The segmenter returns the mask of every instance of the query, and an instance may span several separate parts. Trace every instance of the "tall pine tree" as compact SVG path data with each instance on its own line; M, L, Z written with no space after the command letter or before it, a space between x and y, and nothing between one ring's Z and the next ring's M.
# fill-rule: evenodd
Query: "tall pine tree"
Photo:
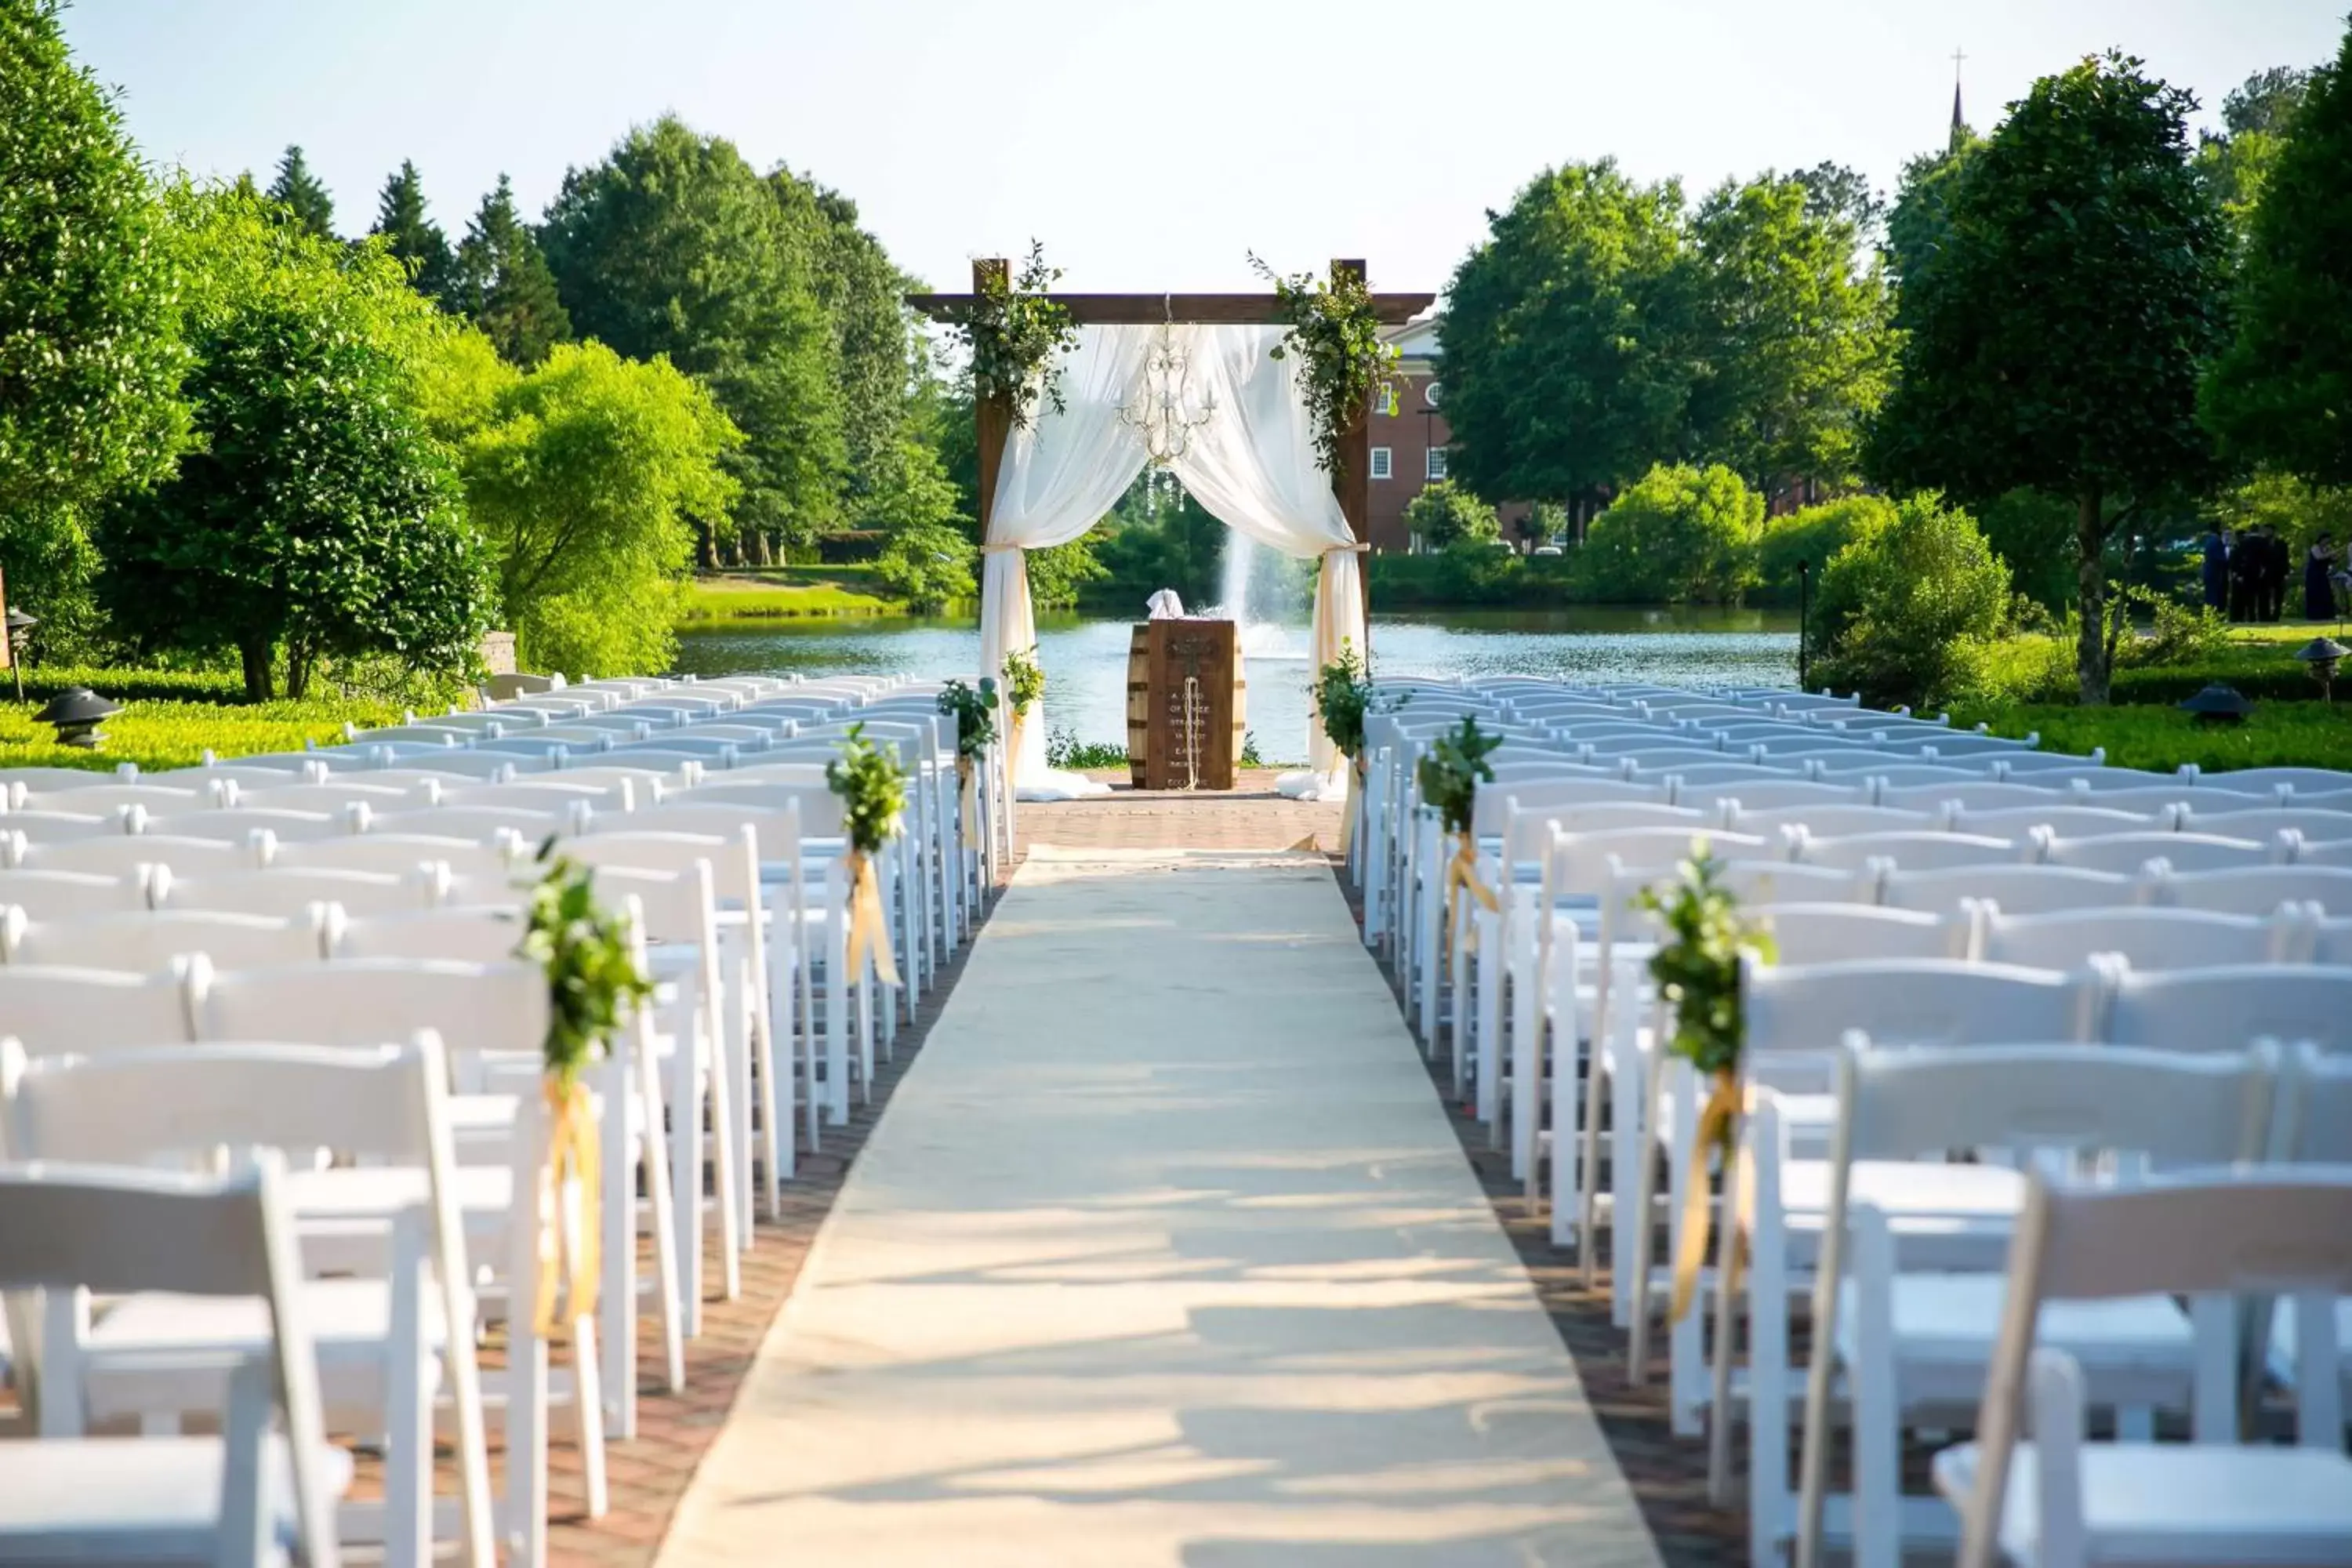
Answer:
M453 254L444 231L426 216L420 177L413 161L404 160L399 170L387 179L381 197L378 216L371 233L386 237L389 251L405 266L413 287L420 293L447 308L452 307Z
M483 202L457 253L457 297L461 310L489 337L509 362L528 368L538 365L555 344L570 340L572 329L549 266L533 236L517 216L509 178L502 173L496 189Z
M309 170L302 147L289 144L278 164L276 177L266 194L285 207L290 220L320 238L333 238L333 200L325 187Z

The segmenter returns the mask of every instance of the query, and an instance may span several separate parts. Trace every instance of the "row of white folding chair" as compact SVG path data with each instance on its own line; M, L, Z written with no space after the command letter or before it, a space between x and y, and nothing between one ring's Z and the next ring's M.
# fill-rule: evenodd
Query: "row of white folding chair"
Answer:
M1768 1096L1769 1111L1746 1128L1742 1173L1753 1199L1726 1215L1755 1260L1748 1280L1751 1503L1762 1530L1786 1514L1787 1300L1811 1264L1826 1189L1822 1162L1790 1157L1790 1137L1820 1129L1825 1111L1817 1093L1828 1048L1851 1029L1890 1046L2065 1040L2187 1052L2237 1047L2260 1037L2313 1040L2332 1050L2352 1046L2352 969L2257 964L2141 973L2105 962L2072 974L2000 965L1846 963L1813 966L1751 967L1743 978L1747 1080L1766 1089L1792 1087L1811 1099ZM1996 1261L2018 1194L2014 1174L1996 1166L1934 1166L1892 1171L1870 1194L1898 1231L1923 1231L1928 1267L1971 1268ZM1679 1416L1691 1414L1698 1340L1695 1318L1674 1330L1675 1402ZM1670 1207L1680 1245L1691 1141L1670 1139L1667 1168L1678 1177ZM1716 1395L1728 1391L1730 1299L1717 1294ZM1645 1237L1636 1236L1634 1340L1643 1344L1648 1319ZM1727 1473L1728 1410L1714 1405L1713 1468L1718 1479ZM1687 1073L1673 1071L1667 1094L1677 1105L1698 1091Z
M328 1445L281 1159L255 1151L220 1176L50 1163L37 1166L0 1163L0 1296L12 1305L36 1291L68 1299L88 1292L169 1292L192 1302L215 1298L261 1303L261 1335L249 1356L229 1371L217 1437L62 1439L11 1445L7 1486L0 1491L0 1556L17 1561L260 1563L282 1556L322 1568L341 1562L334 1510L352 1476L348 1459ZM27 1326L15 1311L19 1342L32 1342Z
M1793 1518L1787 1492L1759 1497L1750 1551L1775 1554L1793 1529L1801 1538L1798 1561L1811 1564L1827 1539L1843 1536L1860 1564L1893 1568L1906 1549L1952 1542L1943 1508L1901 1496L1899 1436L1906 1412L1945 1409L1972 1400L1991 1380L2010 1282L1995 1271L1923 1273L1899 1226L1870 1194L1891 1163L1898 1170L1927 1149L1992 1150L2019 1170L2123 1158L2177 1166L2329 1157L2352 1119L2352 1061L2330 1061L2305 1044L2288 1056L2271 1041L2196 1056L2115 1046L2099 1051L2042 1045L1874 1049L1857 1034L1840 1047L1835 1126L1814 1296L1814 1357L1807 1378L1801 1489ZM2120 1292L2060 1314L2023 1313L2032 1340L2074 1362L2088 1403L2123 1412L2122 1436L2146 1442L2154 1408L2190 1411L2197 1444L2219 1448L2236 1440L2240 1401L2234 1361L2241 1331L2228 1296L2200 1296L2186 1313L2168 1293ZM2318 1342L2305 1342L2300 1418L2304 1444L2326 1453L2342 1479L2352 1481L2341 1455L2342 1373L2332 1341L2337 1302L2317 1300ZM1853 1411L1854 1499L1833 1521L1825 1498L1832 1382L1842 1372ZM1759 1107L1759 1141L1771 1137L1769 1099ZM2352 1492L2335 1512L2352 1527ZM2253 1471L2232 1465L2242 1483L2260 1488Z
M372 1246L339 1251L327 1279L303 1234L300 1177L286 1179L283 1198L296 1230L267 1300L196 1304L181 1295L129 1294L93 1314L84 1291L47 1292L32 1373L42 1439L82 1439L89 1425L136 1418L151 1436L176 1436L188 1419L211 1420L236 1404L235 1368L271 1354L273 1307L289 1305L314 1343L311 1366L290 1371L332 1429L385 1434L385 1502L380 1510L348 1509L338 1532L345 1539L381 1539L390 1562L425 1562L437 1531L434 1497L435 1402L444 1396L454 1416L458 1479L457 1537L462 1560L487 1566L496 1559L482 1382L475 1360L473 1267L460 1215L444 1051L429 1032L407 1046L364 1048L152 1041L91 1056L28 1051L15 1037L0 1041L0 1152L11 1161L125 1167L175 1162L199 1167L217 1147L260 1148L305 1158L320 1148L415 1175L407 1196L371 1211Z

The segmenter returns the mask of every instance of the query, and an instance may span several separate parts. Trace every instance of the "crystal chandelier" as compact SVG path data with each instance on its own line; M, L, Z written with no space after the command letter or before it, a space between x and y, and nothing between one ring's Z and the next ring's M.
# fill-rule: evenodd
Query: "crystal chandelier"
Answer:
M1205 391L1195 396L1190 385L1190 353L1175 333L1172 320L1160 327L1144 363L1140 384L1135 396L1119 409L1119 419L1142 437L1149 464L1155 469L1164 469L1188 451L1192 432L1210 421L1217 412L1213 391Z

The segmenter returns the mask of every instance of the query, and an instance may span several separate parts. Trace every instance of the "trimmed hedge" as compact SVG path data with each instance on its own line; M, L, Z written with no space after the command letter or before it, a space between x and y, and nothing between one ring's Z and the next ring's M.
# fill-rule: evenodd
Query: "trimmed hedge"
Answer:
M1530 557L1490 545L1473 545L1440 552L1414 555L1387 553L1372 555L1366 563L1373 605L1380 610L1470 607L1524 608L1562 608L1572 602L1570 567L1574 556Z
M24 691L28 701L44 702L64 690L83 686L119 702L152 701L186 701L234 705L245 702L243 678L236 671L186 671L135 668L27 665L24 671ZM0 690L13 698L14 681L0 676Z
M33 721L33 705L0 704L0 766L68 766L106 772L127 761L148 772L197 765L207 749L224 760L241 755L302 750L306 740L325 743L340 741L344 721L370 728L399 721L399 710L382 702L330 700L278 701L258 704L132 700L100 727L106 739L98 750L58 746L50 729ZM115 696L114 689L97 686L103 695Z

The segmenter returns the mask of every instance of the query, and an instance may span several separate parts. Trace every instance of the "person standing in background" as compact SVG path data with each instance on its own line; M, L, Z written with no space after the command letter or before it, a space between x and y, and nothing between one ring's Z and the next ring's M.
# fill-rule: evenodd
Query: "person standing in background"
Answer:
M2227 567L2230 580L2229 617L2234 622L2249 622L2258 618L2261 564L2263 553L2255 530L2250 528L2238 531L2228 554Z
M2266 577L2267 592L2264 620L2273 623L2280 621L2283 616L2284 599L2293 566L2290 546L2279 534L2275 525L2265 525L2264 531L2269 569Z
M2219 522L2210 523L2202 542L2201 573L2203 602L2207 608L2217 611L2226 610L2228 596L2228 560L2230 547Z
M2309 549L2305 565L2304 617L2310 621L2324 621L2335 618L2337 614L2332 578L2336 552L2332 534L2323 531Z

